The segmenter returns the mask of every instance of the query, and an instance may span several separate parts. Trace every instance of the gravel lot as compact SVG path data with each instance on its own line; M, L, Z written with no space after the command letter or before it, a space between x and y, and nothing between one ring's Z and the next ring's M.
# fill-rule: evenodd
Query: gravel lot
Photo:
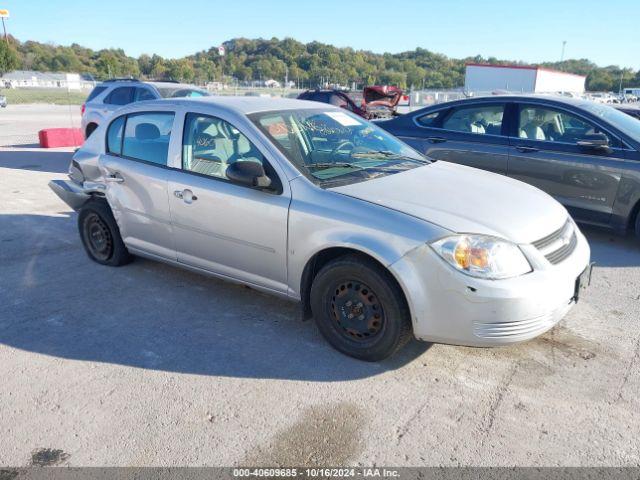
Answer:
M481 349L413 343L398 356L380 364L362 363L335 352L323 341L313 323L300 321L297 306L247 289L142 259L122 268L102 267L90 261L83 252L76 229L76 215L46 187L50 179L65 177L70 151L12 147L0 151L0 465L149 466L270 464L307 465L490 465L513 466L640 465L640 328L640 242L587 228L596 266L591 288L561 324L542 337L528 343L501 349ZM47 116L50 106L41 111L26 111L24 124L9 126L17 135ZM0 140L6 134L6 117L0 117Z

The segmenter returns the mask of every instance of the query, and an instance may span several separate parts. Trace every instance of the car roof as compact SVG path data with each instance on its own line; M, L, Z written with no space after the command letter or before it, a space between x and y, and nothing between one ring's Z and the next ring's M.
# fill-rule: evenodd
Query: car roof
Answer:
M440 103L425 107L425 109L438 109L447 108L451 106L469 103L494 101L495 102L524 101L529 101L534 102L538 101L543 102L547 101L579 107L592 103L589 100L573 98L561 95L541 94L499 94L495 95L491 95L472 97L468 97L463 99Z
M208 96L210 97L186 98L175 98L164 100L157 100L153 102L159 104L162 102L185 106L194 105L217 106L246 115L252 113L267 111L300 109L333 110L339 109L331 105L313 101L302 100L277 97L256 97L246 96L242 97L234 96Z
M113 85L116 86L146 84L154 86L157 88L192 89L204 90L204 89L195 85L184 83L173 82L153 81L146 81L135 79L118 79L116 80L105 81L98 84L101 86L109 86Z

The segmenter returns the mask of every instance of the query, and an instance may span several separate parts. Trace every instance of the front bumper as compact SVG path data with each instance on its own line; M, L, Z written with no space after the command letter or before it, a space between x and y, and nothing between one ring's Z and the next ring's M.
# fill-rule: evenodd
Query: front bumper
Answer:
M455 270L444 261L427 245L416 248L390 267L405 292L412 315L414 335L419 339L431 342L473 346L495 346L528 340L547 331L563 318L575 303L576 280L589 265L590 251L588 243L576 227L577 243L573 253L559 264L552 266L534 246L521 246L533 267L531 273L514 278L502 280L484 280L465 275Z

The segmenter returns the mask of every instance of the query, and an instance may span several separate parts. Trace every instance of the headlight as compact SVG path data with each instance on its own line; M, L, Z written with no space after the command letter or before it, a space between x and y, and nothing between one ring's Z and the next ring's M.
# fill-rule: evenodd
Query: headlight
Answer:
M530 272L532 268L519 247L515 244L495 237L479 235L456 235L440 239L430 245L441 257L458 270L471 276L487 279L503 279L518 276Z

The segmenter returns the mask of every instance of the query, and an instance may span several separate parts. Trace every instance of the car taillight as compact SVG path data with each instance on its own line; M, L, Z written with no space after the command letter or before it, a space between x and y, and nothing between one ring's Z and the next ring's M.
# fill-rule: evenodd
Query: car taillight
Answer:
M83 115L85 113L86 105L83 103L81 107L81 114Z

